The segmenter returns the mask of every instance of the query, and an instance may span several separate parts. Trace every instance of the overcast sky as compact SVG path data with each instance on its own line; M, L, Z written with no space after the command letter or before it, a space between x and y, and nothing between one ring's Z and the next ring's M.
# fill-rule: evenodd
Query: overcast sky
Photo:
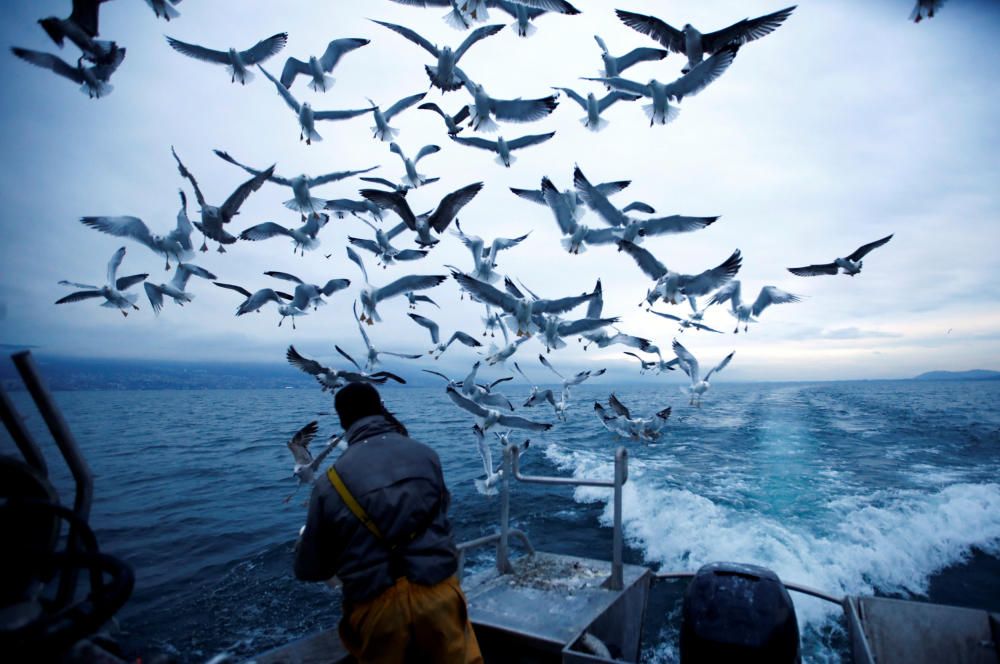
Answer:
M412 156L424 143L442 146L419 170L442 180L410 193L412 207L422 212L457 187L483 180L486 189L460 214L464 230L488 238L532 233L522 245L501 255L498 268L545 296L576 295L603 278L607 315L622 315L621 329L668 348L677 328L635 306L651 283L627 256L606 245L573 257L560 249L558 228L547 210L511 195L507 187L537 188L541 175L569 188L575 163L594 181L632 179L617 201L646 200L661 214L722 215L717 224L696 233L647 239L643 245L674 270L694 272L716 265L738 247L745 258L739 277L748 300L765 284L802 294L804 302L771 307L747 335L732 336L733 319L719 306L705 316L727 335L686 332L678 338L709 364L736 348L736 358L720 379L819 379L905 377L930 369L1000 368L1000 95L1000 7L995 3L952 0L932 21L909 23L910 0L863 1L803 2L779 30L742 48L730 69L699 96L685 99L675 123L650 128L639 103L612 106L605 131L592 134L578 123L583 111L563 95L553 116L529 125L502 124L505 137L556 130L553 141L520 152L512 169L503 169L485 152L451 143L438 116L413 108L395 119L401 147ZM94 301L53 306L68 291L58 279L102 283L107 259L122 243L129 248L121 273L149 272L151 282L168 281L162 259L135 243L103 235L78 223L83 215L136 215L161 234L174 225L180 186L193 196L169 154L173 144L212 203L220 203L247 176L210 153L217 147L254 166L276 163L279 175L312 174L379 165L378 175L396 180L403 173L399 159L371 137L369 117L319 125L323 143L300 144L295 116L261 75L245 87L231 83L225 69L182 56L166 45L163 34L215 48L244 47L279 31L289 32L288 47L264 65L277 76L287 56L319 55L333 38L365 37L372 43L341 60L332 91L316 94L300 79L291 90L318 109L363 107L367 96L384 105L427 89L427 52L366 18L407 24L436 43L457 45L465 36L441 21L442 10L406 7L386 0L182 2L180 19L163 23L139 0L113 0L101 9L101 35L128 48L110 97L91 101L73 84L11 57L0 58L0 142L8 168L0 189L5 206L0 254L0 344L33 344L51 355L280 361L290 341L305 354L330 359L334 342L357 352L362 346L349 310L362 279L344 252L346 235L372 235L357 219L333 220L321 234L321 248L301 258L284 239L237 243L225 254L200 254L192 261L249 290L282 285L261 272L282 269L314 283L345 276L355 283L323 309L278 329L276 310L235 318L238 295L192 279L195 302L181 309L169 301L157 318L142 293L141 310L126 318ZM543 16L534 37L520 40L510 29L475 45L461 65L495 97L544 97L553 85L598 90L578 77L597 75L601 59L592 35L601 34L615 55L655 42L618 22L614 7L657 15L677 27L689 22L707 31L782 8L782 2L731 1L577 0L581 16ZM3 3L3 43L55 52L35 19L70 12L67 2ZM419 352L429 347L427 333L408 319L402 299L379 306L385 322L370 330L375 343L386 350ZM381 270L366 256L372 280L380 285L406 273L447 274L445 263L471 267L471 256L455 237L448 234L425 260ZM785 267L832 260L891 232L895 239L869 256L859 277L795 278ZM449 335L456 327L479 335L482 306L461 300L451 279L431 293L445 310L424 309ZM233 231L268 220L296 225L297 214L281 207L290 190L268 183L244 205ZM552 362L570 369L599 364L634 371L619 347L582 353L575 341ZM626 74L637 80L674 80L685 60L674 53L661 62L640 64ZM454 349L440 362L417 361L408 370L437 364L457 372L476 357L465 347ZM314 189L317 197L356 197L361 183L354 179ZM426 98L454 112L468 100L466 93L431 90ZM542 346L533 340L521 352L533 358ZM60 55L73 62L78 52L69 44ZM602 226L592 212L584 223ZM494 10L492 22L510 22Z

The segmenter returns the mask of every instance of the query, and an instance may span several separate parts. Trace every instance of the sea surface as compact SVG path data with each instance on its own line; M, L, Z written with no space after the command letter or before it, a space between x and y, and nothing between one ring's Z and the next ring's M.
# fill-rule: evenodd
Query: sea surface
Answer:
M673 415L659 443L630 446L630 476L623 495L627 560L666 570L693 570L712 560L740 561L768 566L785 579L834 593L872 593L1000 610L1000 382L874 382L715 384L700 408L690 407L675 386L626 386L614 391L633 413L646 415L673 404ZM55 396L94 472L96 493L92 518L102 549L126 559L136 569L136 592L119 616L119 639L134 657L168 652L182 661L199 662L223 651L247 656L338 622L339 595L322 585L299 583L292 575L292 546L305 515L306 488L284 501L296 488L285 440L306 421L319 419L323 438L338 431L330 397L314 390L283 390L117 391L58 392ZM451 512L457 538L464 541L496 530L498 499L477 494L473 480L483 473L467 416L448 401L441 388L385 389L385 401L417 438L438 450L453 497ZM610 491L516 485L512 497L512 522L528 533L537 549L610 558ZM607 399L609 386L585 385L575 389L568 422L533 438L522 466L529 473L611 478L616 442L592 413L594 399ZM818 600L795 596L806 662L842 661L846 640L838 614ZM646 626L645 662L676 662L681 583L654 585ZM72 502L71 485L26 394L16 393L14 399L42 441L64 502ZM471 572L492 564L488 549L470 560ZM15 450L5 431L1 431L0 453ZM511 397L527 396L509 387Z

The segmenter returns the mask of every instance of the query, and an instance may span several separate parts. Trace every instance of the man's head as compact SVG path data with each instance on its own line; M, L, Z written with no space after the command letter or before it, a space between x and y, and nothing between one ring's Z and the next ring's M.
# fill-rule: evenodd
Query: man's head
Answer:
M384 415L384 410L381 398L378 392L371 384L356 382L348 384L337 392L334 399L334 405L342 426L345 431L354 423L362 418L374 415Z

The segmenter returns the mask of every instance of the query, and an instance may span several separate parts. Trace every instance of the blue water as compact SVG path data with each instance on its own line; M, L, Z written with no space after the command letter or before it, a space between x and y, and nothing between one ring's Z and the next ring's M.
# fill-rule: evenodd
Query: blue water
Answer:
M713 387L701 409L689 407L674 387L627 387L616 392L634 413L649 414L672 402L675 412L658 444L632 445L624 511L629 560L673 570L692 570L711 560L736 560L769 566L784 578L835 593L876 593L1000 609L1000 383L849 382L809 384L721 384ZM200 661L222 650L248 655L338 622L339 596L321 586L298 583L291 573L292 543L305 515L306 489L284 504L295 485L285 439L306 421L319 418L323 436L337 431L329 397L312 390L63 392L56 395L97 477L92 520L103 549L129 561L137 571L136 592L120 615L121 640L135 656L168 651L184 661ZM452 517L459 540L494 531L498 502L475 492L472 480L482 472L467 418L436 388L399 388L385 391L386 401L416 437L438 449L453 496ZM610 557L609 491L516 486L511 515L539 549ZM531 473L610 477L615 443L593 415L592 402L608 395L608 387L585 385L574 392L569 421L534 439L523 465ZM838 661L844 646L843 627L820 601L796 598L807 661ZM648 662L676 662L676 625L681 587L657 586L646 630ZM49 447L50 464L64 501L70 501L68 476ZM41 439L42 427L25 394L14 397ZM488 551L471 560L473 567L489 566ZM3 431L0 453L14 449Z

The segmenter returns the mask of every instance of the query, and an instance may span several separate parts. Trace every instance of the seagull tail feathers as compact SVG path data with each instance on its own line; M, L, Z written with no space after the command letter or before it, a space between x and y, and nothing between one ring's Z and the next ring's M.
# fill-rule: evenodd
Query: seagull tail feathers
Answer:
M309 213L314 213L318 210L323 210L328 200L314 197L310 197L308 206L300 205L294 198L282 203L287 208L304 214ZM312 140L322 140L314 137Z
M254 78L254 73L246 69L238 71L231 65L227 65L226 70L235 81L243 85L251 82Z
M471 27L471 23L464 13L456 7L441 18L452 28L463 31Z
M499 128L498 124L487 114L484 117L473 112L473 116L471 121L473 129L477 131L490 132L496 132Z
M518 159L513 155L508 155L506 161L502 155L499 155L493 159L495 162L508 168Z
M323 140L321 136L314 127L309 129L308 133L308 137L311 142L320 142Z
M573 242L571 237L567 237L560 240L561 246L568 252L572 251L573 247ZM576 251L576 253L582 253L586 251L586 246L581 242Z
M371 129L374 135L381 141L391 141L399 135L399 130L391 127L386 127L384 131L374 125Z
M677 118L680 112L679 108L673 106L667 105L662 112L658 112L653 104L643 105L643 109L650 120L651 124L657 124L664 125L668 124Z
M164 2L162 9L162 16L168 21L180 17L180 12L172 6L169 2Z
M516 21L509 26L514 30L519 37L527 38L533 36L538 30L537 26L529 22L523 25L518 21Z
M334 85L336 79L332 75L324 74L321 80L313 78L308 84L308 87L314 91L319 92L325 92Z
M608 124L607 120L603 118L598 118L596 123L591 123L588 117L584 117L580 119L581 124L582 124L589 129L594 132L599 132L606 128Z
M489 496L497 494L497 489L495 485L490 485L486 478L478 478L473 481L478 494Z
M463 85L462 81L453 73L449 80L444 80L439 76L437 66L425 65L425 70L433 86L437 87L445 91L452 91L460 89Z
M90 97L99 98L107 96L113 91L114 87L112 84L102 81L98 81L96 87L91 87L90 83L85 83L80 86L80 92Z

